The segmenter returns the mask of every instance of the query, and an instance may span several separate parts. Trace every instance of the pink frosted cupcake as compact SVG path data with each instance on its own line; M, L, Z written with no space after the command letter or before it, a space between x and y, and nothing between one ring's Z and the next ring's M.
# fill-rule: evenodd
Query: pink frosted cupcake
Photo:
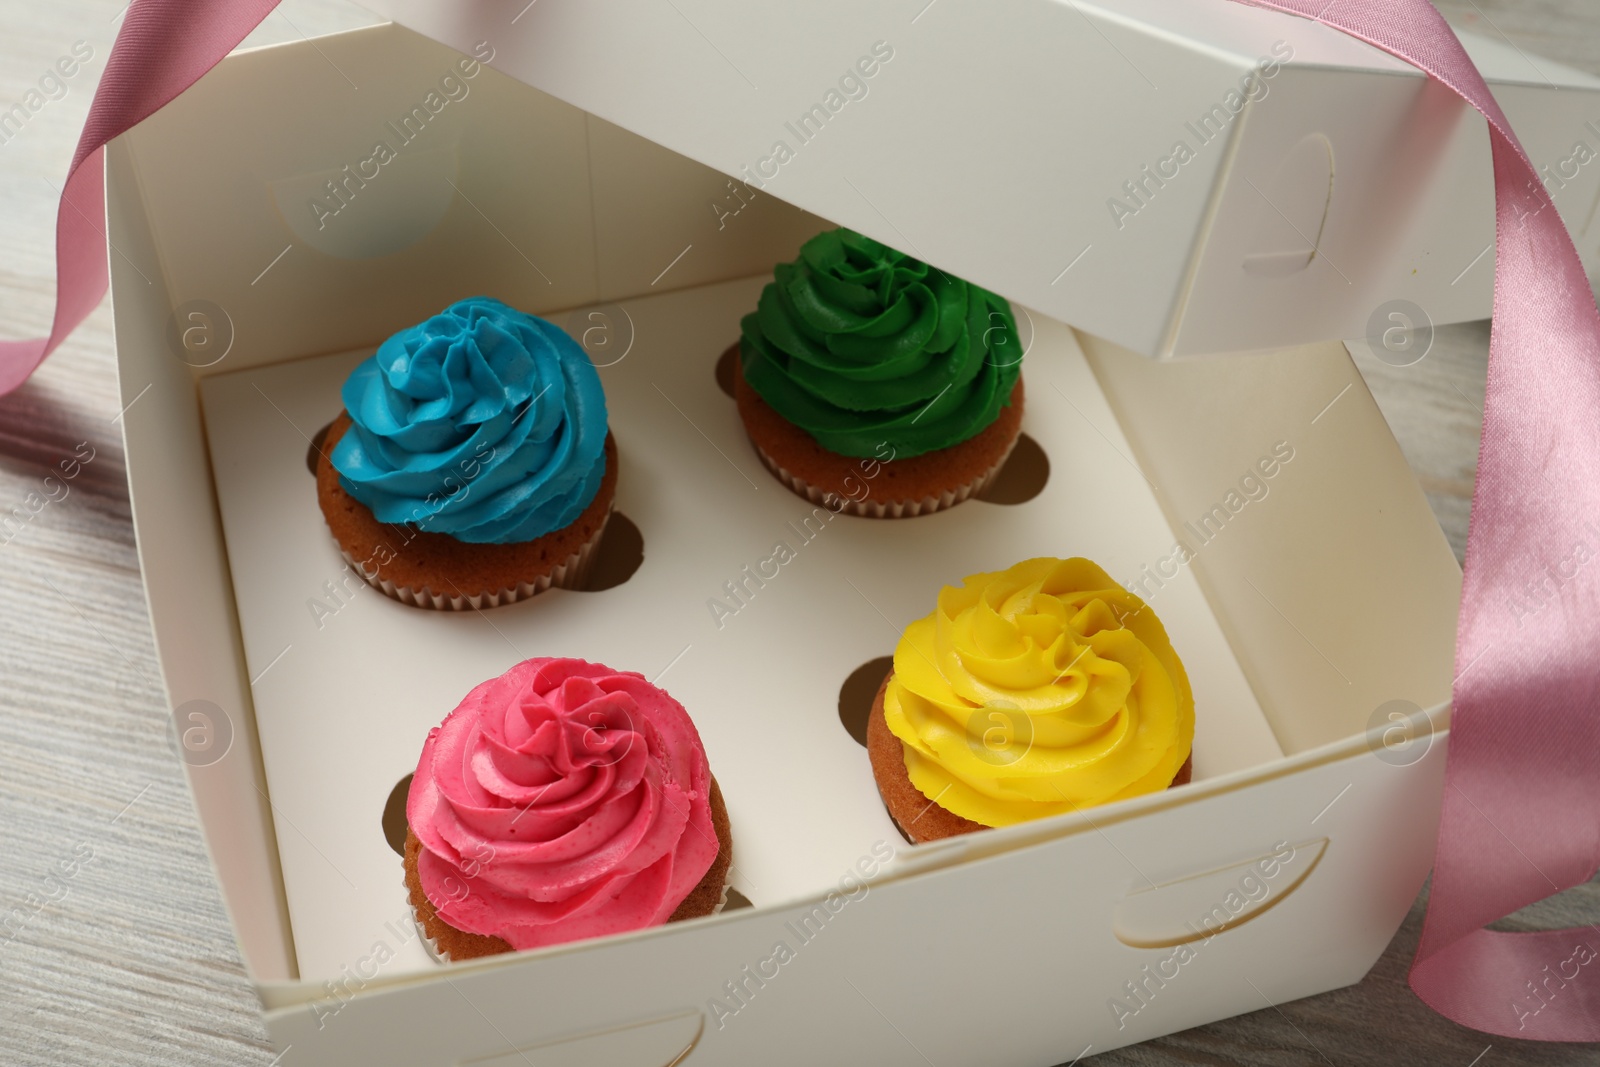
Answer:
M418 922L441 958L457 960L619 933L713 913L721 906L732 850L728 816L697 731L682 705L640 675L574 659L534 658L476 687L426 740L408 795L405 879Z

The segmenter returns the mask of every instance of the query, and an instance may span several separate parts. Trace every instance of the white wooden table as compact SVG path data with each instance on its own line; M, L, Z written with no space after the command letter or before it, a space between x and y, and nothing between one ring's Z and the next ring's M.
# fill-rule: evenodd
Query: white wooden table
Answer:
M0 400L0 514L44 500L27 522L0 531L0 938L0 1064L270 1064L272 1057L215 887L169 734L133 541L122 457L108 303L101 306L26 387ZM1404 976L1420 930L1420 900L1379 965L1356 987L1263 1010L1093 1059L1103 1064L1433 1064L1442 1067L1596 1064L1600 1048L1494 1041L1433 1016L1409 993ZM52 238L57 190L120 18L123 0L0 0L0 111L19 99L80 40L94 55L18 133L0 146L0 338L43 335L53 310ZM1482 323L1442 329L1428 358L1404 370L1359 360L1459 556L1465 542L1489 329ZM1587 0L1437 0L1452 21L1589 71L1600 72L1600 1ZM373 21L344 0L288 0L251 39L253 43L296 39ZM1592 883L1518 917L1511 925L1568 925L1600 918L1600 885ZM43 480L60 461L84 449L94 453L63 494Z

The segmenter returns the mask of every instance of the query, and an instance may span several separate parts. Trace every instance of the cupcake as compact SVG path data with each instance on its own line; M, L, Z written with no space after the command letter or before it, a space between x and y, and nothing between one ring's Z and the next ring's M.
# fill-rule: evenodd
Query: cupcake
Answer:
M1141 599L1116 584L1100 567L1085 559L1036 558L999 572L978 574L940 590L935 612L909 625L895 649L893 668L877 694L868 723L868 750L882 799L902 832L915 843L1042 818L1157 791L1190 781L1194 702L1186 673L1159 620Z
M407 604L438 609L480 608L509 603L551 587L579 587L612 509L617 475L617 451L607 428L606 402L597 372L581 347L557 326L488 297L460 301L424 322L392 336L350 374L341 391L345 410L319 440L316 467L319 504L345 559L373 586Z
M476 687L426 740L408 793L404 877L418 924L439 957L458 960L620 933L714 913L723 901L732 848L728 816L697 732L684 707L642 676L575 659L534 658Z
M834 511L879 518L916 516L951 506L981 491L1004 463L1019 436L1023 409L1020 344L1010 307L1004 299L848 229L836 229L808 240L795 263L778 264L754 311L742 319L734 393L743 424L764 465L791 490Z

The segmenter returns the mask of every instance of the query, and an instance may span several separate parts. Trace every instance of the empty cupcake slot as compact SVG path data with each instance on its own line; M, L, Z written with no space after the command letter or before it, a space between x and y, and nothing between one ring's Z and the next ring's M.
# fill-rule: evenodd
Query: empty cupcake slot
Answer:
M867 744L867 723L876 694L893 665L893 655L872 659L851 672L840 688L838 700L838 712L841 723L852 738L864 748Z
M381 823L385 840L396 853L403 856L408 828L406 806L413 775L408 773L393 788L384 804Z
M1050 467L1048 456L1038 442L1024 432L1019 437L1009 457L1001 469L977 495L977 499L996 505L1019 505L1032 500L1043 491L1049 479Z
M739 343L735 342L726 349L719 358L715 366L715 379L720 389L730 398L735 397L735 376L737 369L740 348Z
M642 533L636 524L620 511L614 511L608 521L590 566L588 575L578 592L598 592L615 588L625 583L638 571L644 560L644 541Z
M309 472L315 477L318 469L318 462L326 437L333 425L333 420L326 424L313 434L306 455L306 464Z

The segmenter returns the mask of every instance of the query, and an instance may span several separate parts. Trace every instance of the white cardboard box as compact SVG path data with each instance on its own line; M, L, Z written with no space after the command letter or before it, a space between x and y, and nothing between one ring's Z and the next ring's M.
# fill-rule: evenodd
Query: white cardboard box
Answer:
M190 779L219 880L285 1064L607 1064L883 1062L1049 1064L1359 980L1397 929L1429 866L1439 792L1459 571L1416 483L1342 345L1329 343L1220 360L1156 363L1032 312L1027 431L1052 459L1045 493L1010 510L978 501L930 518L883 523L838 519L801 559L811 576L787 578L718 633L701 601L769 545L772 522L807 511L760 470L711 371L770 267L825 223L764 195L720 221L705 205L728 191L725 176L490 70L476 73L311 240L294 212L455 70L459 55L400 28L383 27L234 55L173 104L112 145L106 161L114 308L133 514L160 662L181 727L198 707L232 740L216 761L191 760ZM363 591L316 629L304 583L339 567L317 515L301 440L334 415L339 371L389 333L477 291L556 317L601 304L633 325L636 350L604 372L623 452L619 507L643 528L647 562L629 583L601 594L556 593L484 616L418 612ZM387 792L467 686L523 657L558 649L665 676L699 723L734 818L737 885L758 907L631 935L442 968L412 951L396 857L383 845L379 819ZM911 849L891 837L864 755L838 724L832 697L850 668L884 653L944 581L1041 552L1092 555L1144 590L1171 626L1202 695L1194 785L1098 810ZM1155 586L1146 573L1281 440L1296 450L1265 496L1225 512L1224 529ZM851 900L830 891L881 840L899 846L897 860ZM759 974L780 938L797 951L771 978ZM1263 879L1249 865L1292 848L1294 857ZM1401 728L1418 740L1391 752L1382 737ZM1214 937L1195 927L1220 913L1233 921Z
M366 7L466 52L487 41L497 67L563 100L722 172L765 184L771 195L910 251L1064 322L1150 356L1231 352L1369 335L1375 311L1393 300L1411 301L1435 324L1488 317L1492 302L1494 199L1485 120L1456 95L1389 54L1305 19L1221 0L995 0L985 4L812 2L801 7L720 0L641 6L628 0L523 7L490 0L360 0ZM1548 185L1592 276L1600 267L1600 80L1485 38L1462 37ZM891 52L857 99L825 97L877 45Z

